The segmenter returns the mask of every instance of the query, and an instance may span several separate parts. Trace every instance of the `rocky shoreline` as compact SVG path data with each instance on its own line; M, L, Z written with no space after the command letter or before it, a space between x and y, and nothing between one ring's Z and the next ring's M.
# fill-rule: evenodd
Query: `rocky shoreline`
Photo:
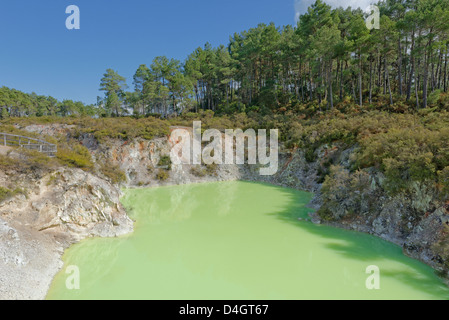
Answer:
M446 263L436 248L438 243L444 240L445 227L449 220L448 211L430 196L431 190L418 189L414 197L388 197L381 188L381 177L375 172L367 176L367 186L361 193L345 184L347 179L354 179L350 174L339 176L336 190L323 192L323 182L319 179L330 156L334 164L339 165L345 170L349 167L350 157L354 150L330 146L323 146L317 150L316 161L308 162L303 150L287 151L280 155L280 169L276 175L268 177L259 176L257 167L231 165L217 166L213 172L198 175L193 166L171 166L166 180L154 178L161 158L169 154L171 147L169 138L158 138L151 140L140 139L126 143L117 139L101 145L91 135L81 135L78 140L91 151L94 164L110 163L119 167L126 176L126 183L118 185L106 177L71 168L62 168L38 178L18 175L14 177L16 184L27 186L28 194L16 196L0 204L0 299L44 299L54 276L62 267L62 254L69 246L89 237L115 237L133 232L133 224L120 203L121 187L151 187L220 181L242 180L261 182L312 192L316 195L310 205L321 213L312 215L313 222L372 234L402 246L406 254L430 265L443 275L447 275ZM41 134L63 133L70 134L70 127L57 127L53 126L31 126L23 129ZM0 172L0 185L6 185L11 178L11 173ZM415 217L418 210L426 212L424 220ZM340 206L328 206L333 201L337 201ZM326 214L331 219L323 219L323 207Z
M105 237L113 237L133 232L133 223L127 216L119 201L120 190L106 181L94 176L79 169L71 169L63 168L36 181L27 177L19 178L22 184L27 184L28 195L18 195L2 203L0 209L0 299L44 299L53 278L63 265L61 258L65 249L83 239L96 236ZM9 176L2 176L0 180L9 179Z

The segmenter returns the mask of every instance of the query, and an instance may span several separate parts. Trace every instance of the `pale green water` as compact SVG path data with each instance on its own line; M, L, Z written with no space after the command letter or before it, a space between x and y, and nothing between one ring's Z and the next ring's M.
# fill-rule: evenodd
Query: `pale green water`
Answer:
M70 248L64 256L65 265L79 266L81 290L67 290L65 268L56 276L47 299L287 299L449 299L449 291L427 266L403 256L399 247L371 236L313 224L305 221L298 221L298 217L307 217L309 210L305 206L311 198L311 194L260 184L241 182L226 182L198 185L169 187L153 189L127 190L123 202L127 208L132 208L130 215L136 221L134 234L118 239L90 239ZM367 278L366 267L376 264L380 269L380 290L366 290L365 283Z

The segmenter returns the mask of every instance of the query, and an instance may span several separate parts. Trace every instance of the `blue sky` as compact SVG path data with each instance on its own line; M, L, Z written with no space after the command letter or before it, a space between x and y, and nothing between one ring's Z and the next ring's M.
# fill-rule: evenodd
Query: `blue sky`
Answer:
M222 44L228 45L229 35L257 26L257 24L274 22L278 25L295 24L295 4L293 0L173 0L169 1L137 0L122 1L114 0L47 0L43 1L29 0L1 0L0 5L0 85L24 91L53 96L61 100L65 98L90 103L95 103L97 95L103 95L98 90L101 77L107 68L113 68L128 79L128 85L132 88L132 76L140 64L150 64L154 57L164 55L183 61L194 49L208 42L215 46ZM69 15L65 13L66 7L73 4L79 7L81 14L81 30L67 30L65 26L66 19Z
M298 13L305 9L316 0L164 0L21 0L0 0L0 85L18 89L29 93L34 92L45 95L51 95L60 100L67 99L89 103L96 103L96 96L104 94L98 91L100 79L107 68L112 68L127 78L128 85L132 88L132 76L140 64L150 64L155 57L163 55L183 61L193 50L209 41L214 47L222 44L227 45L232 34L255 27L260 23L274 23L279 26L294 24ZM81 30L66 30L65 23L68 16L65 12L68 5L77 5L81 13ZM370 0L325 0L333 6L366 5Z

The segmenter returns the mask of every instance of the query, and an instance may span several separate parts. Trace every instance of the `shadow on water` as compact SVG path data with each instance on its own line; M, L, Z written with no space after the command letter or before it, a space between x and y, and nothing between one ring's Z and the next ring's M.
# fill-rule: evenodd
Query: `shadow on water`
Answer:
M316 225L309 221L304 221L313 210L305 205L301 198L301 192L293 189L274 186L285 195L288 200L283 210L270 214L280 220L295 226L307 232L318 235L322 239L326 239L330 241L323 246L326 248L341 255L345 258L366 262L368 267L373 261L377 263L382 260L397 261L413 271L388 269L383 268L381 271L381 277L393 278L412 288L421 292L425 292L433 296L437 299L449 299L449 289L437 276L434 270L425 264L404 255L400 247L377 237L359 232L340 229L339 228L322 225Z

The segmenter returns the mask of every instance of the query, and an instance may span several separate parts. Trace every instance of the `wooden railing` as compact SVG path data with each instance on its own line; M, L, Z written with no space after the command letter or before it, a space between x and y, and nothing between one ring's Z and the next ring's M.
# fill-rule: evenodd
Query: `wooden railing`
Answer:
M17 147L26 149L30 150L34 150L45 154L51 157L55 157L57 152L57 145L49 143L43 140L22 136L4 133L0 133L0 145L12 147Z

